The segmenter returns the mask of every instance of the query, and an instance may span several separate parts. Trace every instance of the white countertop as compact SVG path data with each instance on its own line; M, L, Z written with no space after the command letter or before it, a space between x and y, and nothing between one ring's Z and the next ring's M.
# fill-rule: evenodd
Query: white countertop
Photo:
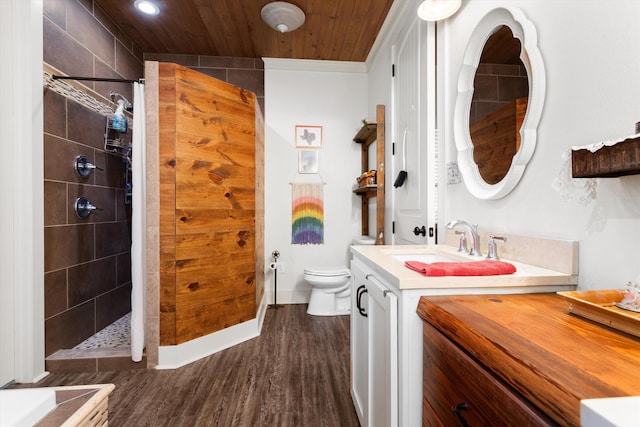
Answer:
M495 288L570 285L575 286L578 282L577 274L565 273L507 259L500 259L513 265L518 269L515 273L506 275L484 276L425 276L406 267L402 260L397 260L394 256L407 255L436 254L464 262L484 260L484 257L472 256L458 252L456 248L445 245L372 245L367 246L352 246L351 251L355 259L360 259L380 274L389 282L400 289L471 288Z

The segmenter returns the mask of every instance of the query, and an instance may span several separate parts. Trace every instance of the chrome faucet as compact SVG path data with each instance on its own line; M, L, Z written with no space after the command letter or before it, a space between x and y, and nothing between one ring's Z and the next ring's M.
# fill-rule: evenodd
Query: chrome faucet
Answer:
M481 256L479 245L479 236L477 230L477 225L471 225L464 221L458 220L454 220L450 222L444 227L454 230L457 227L461 227L465 229L465 230L471 238L471 248L468 254L476 256Z
M498 254L497 251L497 247L496 240L500 240L500 241L504 242L508 241L506 237L502 236L489 235L488 248L488 254L486 258L486 259L493 260L499 260Z

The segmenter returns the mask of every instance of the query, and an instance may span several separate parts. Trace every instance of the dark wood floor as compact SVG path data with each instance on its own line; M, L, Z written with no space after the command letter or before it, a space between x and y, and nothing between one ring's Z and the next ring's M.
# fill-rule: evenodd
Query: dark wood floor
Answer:
M350 397L349 352L349 316L315 317L306 314L306 305L286 305L278 309L268 309L261 336L176 370L140 370L63 374L52 374L33 386L37 387L103 383L113 383L116 387L109 400L109 426L331 426L360 426Z

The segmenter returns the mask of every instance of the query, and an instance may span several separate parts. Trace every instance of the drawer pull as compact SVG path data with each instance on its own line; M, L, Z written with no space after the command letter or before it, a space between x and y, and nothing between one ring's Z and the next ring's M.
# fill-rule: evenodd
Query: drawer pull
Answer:
M362 285L358 287L356 294L356 305L359 313L364 317L368 317L365 309L363 305L362 306L362 301L361 299L364 294L368 292L365 285Z
M458 419L460 423L463 427L470 427L468 423L462 414L461 411L466 410L468 410L468 406L466 402L462 402L454 407L452 409Z

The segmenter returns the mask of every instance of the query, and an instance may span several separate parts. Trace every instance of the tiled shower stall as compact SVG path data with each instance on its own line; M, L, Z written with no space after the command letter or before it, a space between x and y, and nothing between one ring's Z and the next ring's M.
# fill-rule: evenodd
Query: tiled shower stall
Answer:
M131 226L129 205L125 201L125 177L126 163L122 157L104 151L106 117L73 100L44 87L44 141L45 293L45 357L61 349L70 349L130 311L131 273L130 256ZM124 79L137 79L144 76L143 59L178 63L254 92L260 104L264 107L264 74L262 60L257 58L236 58L189 55L143 54L91 0L44 0L44 62L64 75ZM110 91L118 92L133 103L132 85L128 83L96 82L79 82L108 102ZM48 360L47 370L52 371L100 369L100 363L64 363ZM103 210L94 212L86 219L78 218L73 209L74 200L81 196L88 197L93 205ZM77 155L84 155L98 167L88 178L82 178L75 172L74 161Z

